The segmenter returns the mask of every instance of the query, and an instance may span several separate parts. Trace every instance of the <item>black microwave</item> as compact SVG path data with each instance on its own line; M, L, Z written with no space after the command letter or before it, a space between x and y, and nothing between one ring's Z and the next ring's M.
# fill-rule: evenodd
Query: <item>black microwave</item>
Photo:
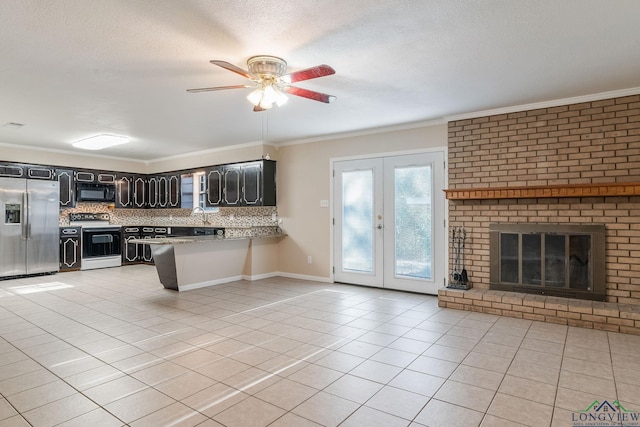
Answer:
M96 202L115 202L115 184L93 183L88 183L78 182L76 196L77 201Z

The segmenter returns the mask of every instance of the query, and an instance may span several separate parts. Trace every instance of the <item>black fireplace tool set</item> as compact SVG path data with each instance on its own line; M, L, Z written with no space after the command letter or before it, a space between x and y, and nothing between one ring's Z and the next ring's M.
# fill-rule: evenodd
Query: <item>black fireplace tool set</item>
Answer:
M468 278L468 274L465 265L465 252L466 230L462 226L458 227L452 227L450 254L450 262L452 263L453 269L450 274L450 281L447 287L449 288L466 290L472 287L471 283Z

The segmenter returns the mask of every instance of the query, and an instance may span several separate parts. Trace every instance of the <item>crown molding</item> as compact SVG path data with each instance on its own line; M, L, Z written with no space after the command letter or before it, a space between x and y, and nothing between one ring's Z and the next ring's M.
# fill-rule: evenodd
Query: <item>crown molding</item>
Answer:
M447 122L503 114L539 109L586 102L596 101L605 99L614 98L640 94L640 87L624 89L574 97L558 99L527 104L505 107L447 116L443 117Z

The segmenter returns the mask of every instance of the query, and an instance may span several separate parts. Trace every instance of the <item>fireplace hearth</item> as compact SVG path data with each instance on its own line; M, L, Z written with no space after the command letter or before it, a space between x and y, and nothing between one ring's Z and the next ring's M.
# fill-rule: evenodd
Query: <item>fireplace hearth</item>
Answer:
M490 224L490 289L602 301L606 301L605 266L605 225L521 224Z

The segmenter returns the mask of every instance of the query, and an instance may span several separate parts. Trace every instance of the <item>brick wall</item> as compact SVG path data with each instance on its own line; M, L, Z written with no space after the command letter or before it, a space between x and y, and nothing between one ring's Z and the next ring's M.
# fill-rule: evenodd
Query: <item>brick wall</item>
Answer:
M640 182L640 95L455 121L448 124L449 168L449 189L492 187L621 182ZM606 264L607 300L613 302L640 304L640 197L619 197L480 200L449 201L449 226L464 226L467 230L467 269L474 287L489 288L489 223L513 223L606 224Z

